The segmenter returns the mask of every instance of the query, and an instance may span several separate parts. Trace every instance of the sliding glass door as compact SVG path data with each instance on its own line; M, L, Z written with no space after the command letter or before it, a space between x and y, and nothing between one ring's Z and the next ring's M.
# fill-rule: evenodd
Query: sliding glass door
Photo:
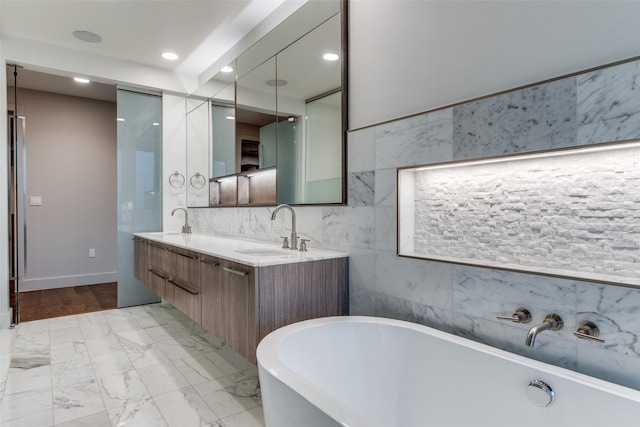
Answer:
M134 277L134 256L133 233L140 232L160 231L162 227L162 154L161 97L147 94L118 89L117 98L117 145L118 181L117 185L118 233L118 308L161 301L159 297Z

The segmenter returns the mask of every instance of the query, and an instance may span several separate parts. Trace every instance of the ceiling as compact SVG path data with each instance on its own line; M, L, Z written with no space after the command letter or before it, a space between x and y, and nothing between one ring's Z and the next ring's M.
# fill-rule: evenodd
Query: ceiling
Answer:
M284 0L147 0L128 1L107 0L0 0L0 31L2 35L83 52L115 60L138 64L182 75L200 76L235 46L238 42L283 5ZM59 75L52 78L44 74L30 72L28 64L25 71L20 70L19 86L31 85L40 90L66 87L68 92L79 89L85 92L92 88L69 84L68 75L64 83ZM89 31L99 35L103 40L98 43L82 41L73 36L75 30ZM166 50L180 55L177 61L167 61L160 56ZM104 88L91 84L99 90L95 97L104 96ZM7 74L8 81L12 81L12 74Z

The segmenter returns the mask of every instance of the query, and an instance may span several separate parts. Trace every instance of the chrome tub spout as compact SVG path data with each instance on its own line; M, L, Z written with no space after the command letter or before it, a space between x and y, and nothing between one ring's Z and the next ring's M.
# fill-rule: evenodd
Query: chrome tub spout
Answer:
M562 329L563 325L563 320L556 314L550 314L545 317L543 323L533 326L529 331L526 338L526 345L530 347L534 347L535 340L538 334L547 330L558 330Z

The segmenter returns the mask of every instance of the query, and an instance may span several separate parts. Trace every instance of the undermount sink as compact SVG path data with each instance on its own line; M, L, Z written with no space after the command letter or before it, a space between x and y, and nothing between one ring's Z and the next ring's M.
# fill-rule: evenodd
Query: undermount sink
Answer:
M287 256L288 254L284 251L266 248L249 248L245 249L235 250L235 252L246 255L255 256L264 256L268 257L281 256Z
M148 234L153 235L161 236L164 235L180 235L183 233L179 232L151 232Z

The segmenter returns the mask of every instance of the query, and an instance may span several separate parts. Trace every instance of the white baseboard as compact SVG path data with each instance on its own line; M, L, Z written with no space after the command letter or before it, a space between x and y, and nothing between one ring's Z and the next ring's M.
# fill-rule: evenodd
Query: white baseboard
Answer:
M19 292L31 291L60 288L76 286L115 282L117 281L117 272L104 272L106 273L101 273L81 275L54 277L30 279L21 279Z
M9 310L5 312L0 312L0 329L7 329L11 327L12 319L12 308L9 308Z

